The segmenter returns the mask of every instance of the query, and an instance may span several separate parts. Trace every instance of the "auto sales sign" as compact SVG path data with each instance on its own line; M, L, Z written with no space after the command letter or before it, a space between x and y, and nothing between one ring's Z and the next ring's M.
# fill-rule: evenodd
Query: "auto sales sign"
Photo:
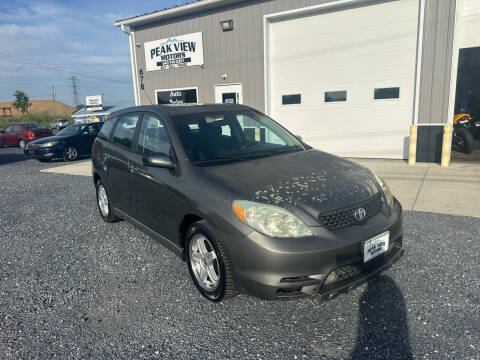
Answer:
M147 42L144 44L146 64L146 71L161 70L198 65L204 65L203 54L202 32L198 32Z

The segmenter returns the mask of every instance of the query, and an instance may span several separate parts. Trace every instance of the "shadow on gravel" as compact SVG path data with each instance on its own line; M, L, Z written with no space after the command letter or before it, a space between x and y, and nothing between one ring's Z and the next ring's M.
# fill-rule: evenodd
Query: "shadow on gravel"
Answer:
M26 156L22 153L10 153L2 151L0 151L0 165L4 165L14 163L20 162L28 160Z
M360 299L359 314L359 321L356 345L351 355L351 359L411 359L413 358L409 340L409 334L405 302L402 293L393 280L389 276L383 275L370 281L366 290Z

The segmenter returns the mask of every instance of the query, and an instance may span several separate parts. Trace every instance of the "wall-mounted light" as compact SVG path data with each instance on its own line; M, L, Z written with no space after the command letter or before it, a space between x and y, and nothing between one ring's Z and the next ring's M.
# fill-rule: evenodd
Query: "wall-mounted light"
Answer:
M220 25L222 29L222 31L229 31L233 30L233 20L225 20L220 22Z

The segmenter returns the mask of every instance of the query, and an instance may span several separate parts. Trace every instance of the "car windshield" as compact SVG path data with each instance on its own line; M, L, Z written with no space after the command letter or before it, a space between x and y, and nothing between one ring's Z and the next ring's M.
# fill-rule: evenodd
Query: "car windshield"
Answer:
M39 123L27 123L24 125L27 130L41 129L45 129L47 128L43 125Z
M85 124L75 124L77 125L72 125L68 126L64 129L58 132L57 135L62 136L68 136L75 135L79 134L82 130L86 128L87 125Z
M235 161L239 161L248 159L272 156L288 152L300 151L305 149L302 143L294 136L263 114L252 110L244 111L225 111L198 113L173 116L173 121L180 139L190 161L196 165Z

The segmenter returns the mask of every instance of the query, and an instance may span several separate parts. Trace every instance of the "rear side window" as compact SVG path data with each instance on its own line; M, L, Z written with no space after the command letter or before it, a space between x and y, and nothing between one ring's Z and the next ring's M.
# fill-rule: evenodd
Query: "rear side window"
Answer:
M41 129L45 129L46 127L43 125L39 123L28 123L24 125L27 130Z
M113 136L113 142L117 143L126 147L131 148L139 115L135 114L136 115L127 115L119 118Z
M115 119L110 119L105 122L104 122L98 135L99 138L106 140L109 138L113 128Z

